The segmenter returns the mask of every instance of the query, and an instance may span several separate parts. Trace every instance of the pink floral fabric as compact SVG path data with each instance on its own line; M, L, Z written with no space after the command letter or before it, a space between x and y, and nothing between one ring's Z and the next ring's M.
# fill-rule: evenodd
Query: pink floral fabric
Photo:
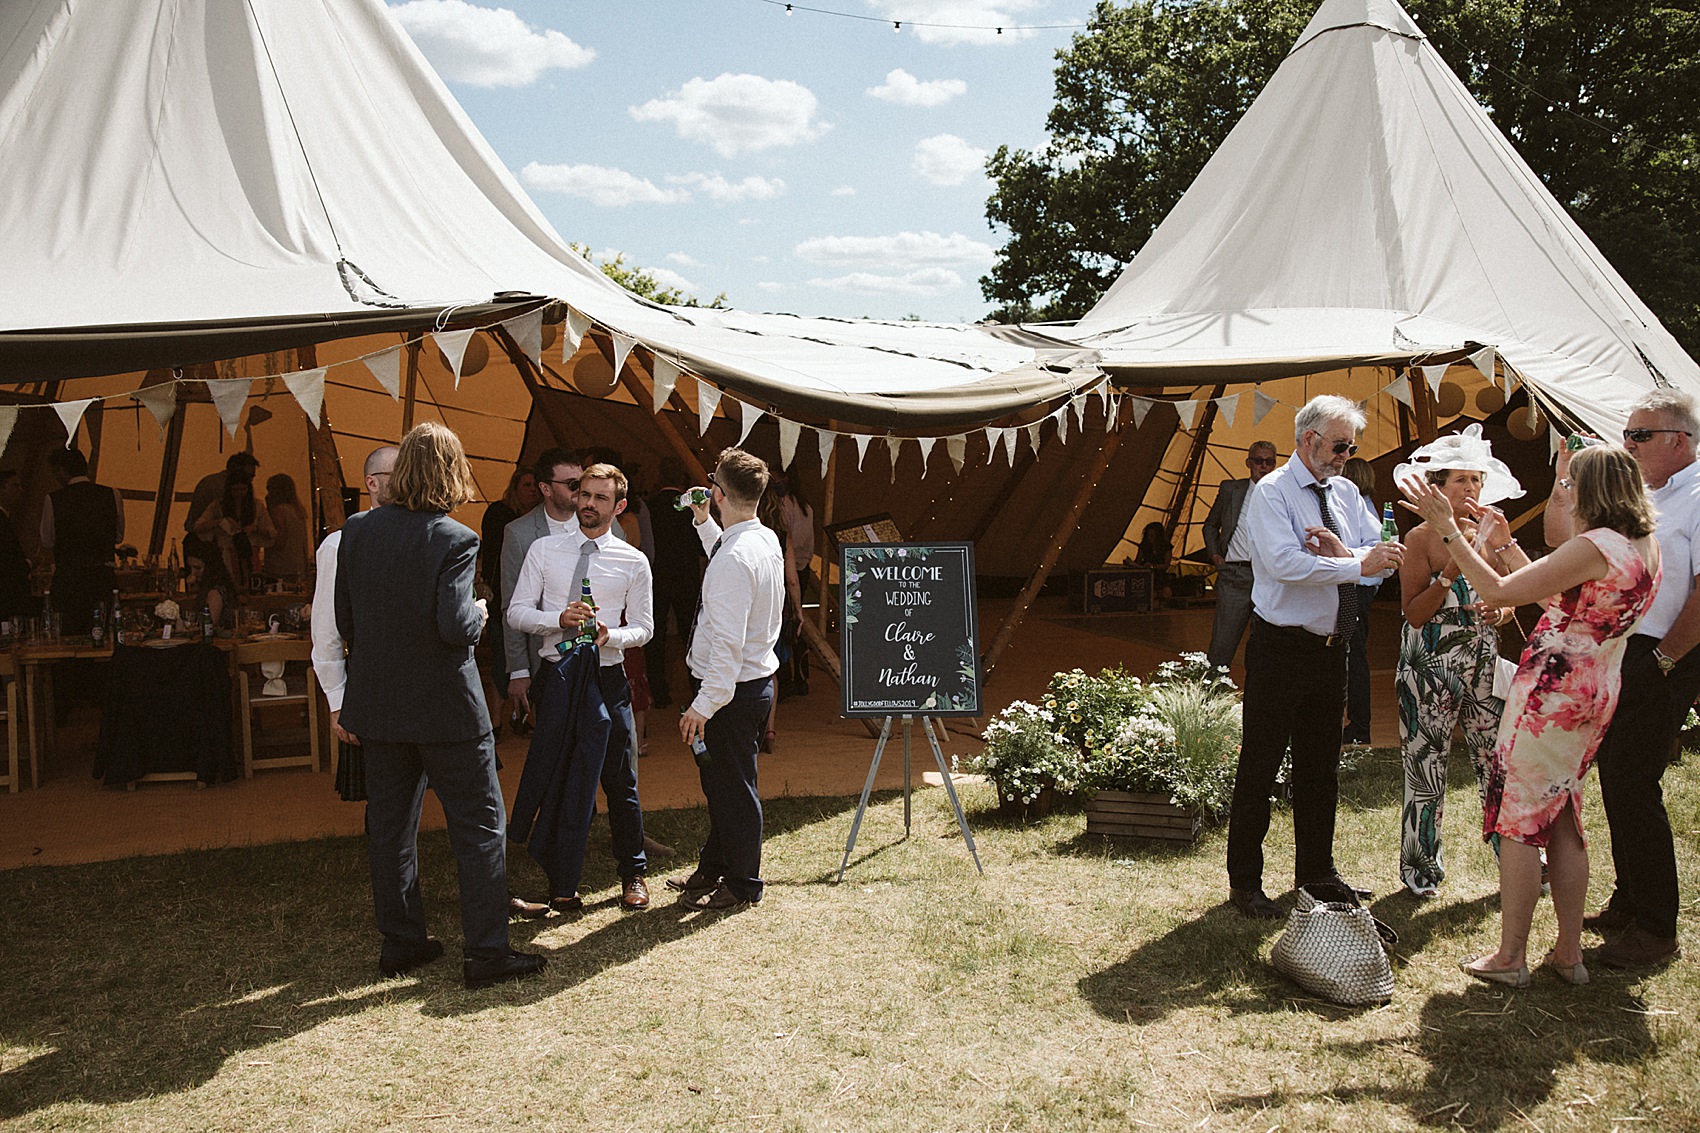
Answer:
M1591 764L1618 700L1620 662L1629 635L1651 604L1661 576L1647 570L1631 541L1614 530L1596 529L1583 533L1608 560L1608 574L1552 598L1526 644L1504 713L1492 760L1484 810L1484 839L1497 834L1534 846L1547 846L1552 826L1571 800L1580 832L1581 782Z

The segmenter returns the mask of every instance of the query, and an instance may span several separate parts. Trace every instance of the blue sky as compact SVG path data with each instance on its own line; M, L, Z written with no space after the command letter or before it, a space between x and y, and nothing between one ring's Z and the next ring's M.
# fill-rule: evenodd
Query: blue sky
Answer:
M604 255L617 252L706 300L723 291L733 307L800 314L975 321L990 309L977 285L1004 237L985 222L984 157L1000 145L1042 147L1056 51L1068 43L1073 30L1017 31L1025 25L1081 25L1090 7L1085 0L813 0L787 15L782 4L751 0L390 0L390 6L496 150L564 238ZM874 18L866 20L809 12L808 7ZM917 26L930 22L1006 32Z

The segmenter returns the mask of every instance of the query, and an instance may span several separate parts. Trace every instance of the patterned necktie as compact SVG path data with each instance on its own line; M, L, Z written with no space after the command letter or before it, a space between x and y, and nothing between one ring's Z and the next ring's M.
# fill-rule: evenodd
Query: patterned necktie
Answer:
M1335 636L1349 635L1355 627L1358 611L1358 583L1346 583L1338 586L1339 599L1335 630ZM1307 486L1316 494L1323 524L1344 544L1346 540L1330 509L1328 487L1323 483L1314 483Z

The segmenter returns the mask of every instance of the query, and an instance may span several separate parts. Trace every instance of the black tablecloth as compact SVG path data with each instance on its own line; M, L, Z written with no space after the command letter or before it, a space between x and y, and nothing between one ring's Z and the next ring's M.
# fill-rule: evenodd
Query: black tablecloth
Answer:
M233 779L240 773L231 737L232 706L228 656L215 646L199 643L161 649L121 645L115 646L108 674L94 773L109 786L129 783L148 773L193 771L206 784Z

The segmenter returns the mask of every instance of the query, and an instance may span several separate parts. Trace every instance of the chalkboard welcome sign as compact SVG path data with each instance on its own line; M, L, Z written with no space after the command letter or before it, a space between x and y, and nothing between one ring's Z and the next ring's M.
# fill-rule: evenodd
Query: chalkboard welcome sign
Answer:
M977 716L981 714L973 549L970 543L885 543L844 545L839 549L844 613L841 641L842 682L845 716Z

